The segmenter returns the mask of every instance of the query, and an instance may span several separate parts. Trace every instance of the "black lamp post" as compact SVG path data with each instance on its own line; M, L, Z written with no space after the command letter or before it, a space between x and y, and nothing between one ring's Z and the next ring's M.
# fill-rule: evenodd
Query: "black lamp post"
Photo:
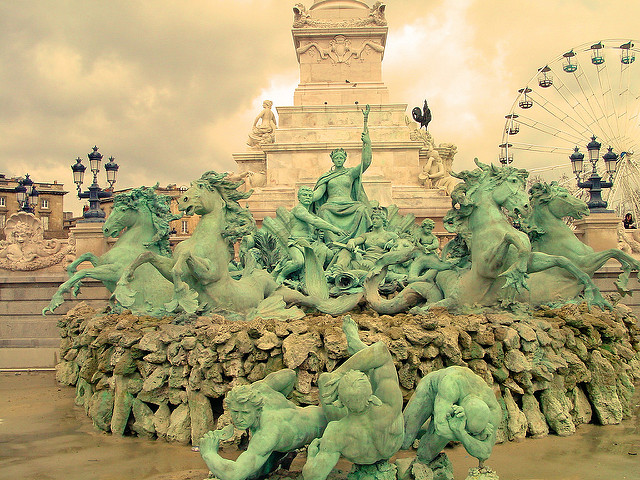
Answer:
M591 175L587 181L580 181L580 175L582 174L584 165L584 154L580 153L578 147L575 147L575 151L569 158L571 162L573 171L576 176L578 188L588 189L590 197L587 203L588 207L591 212L611 212L611 210L607 210L607 202L602 199L601 192L603 188L612 188L613 184L611 181L616 170L618 155L612 152L612 147L609 147L608 151L603 157L606 171L609 176L609 181L604 181L597 171L597 165L601 144L596 141L596 137L593 135L591 140L587 145L589 160L592 166L592 170Z
M94 146L92 152L88 154L90 169L93 174L93 183L88 187L88 191L82 192L81 187L86 166L82 164L82 160L78 157L75 164L71 166L73 173L74 179L78 192L79 199L89 199L89 209L83 213L83 221L88 222L103 222L105 217L105 213L100 207L100 199L112 197L112 192L108 190L104 190L98 185L97 176L103 156L98 151L98 147ZM119 167L114 161L114 157L110 157L108 162L105 166L107 180L111 190L116 182L117 171Z
M21 211L29 213L35 213L35 208L37 204L39 193L34 186L34 182L30 179L29 174L26 174L24 179L20 179L17 186L14 190L16 194L18 203Z

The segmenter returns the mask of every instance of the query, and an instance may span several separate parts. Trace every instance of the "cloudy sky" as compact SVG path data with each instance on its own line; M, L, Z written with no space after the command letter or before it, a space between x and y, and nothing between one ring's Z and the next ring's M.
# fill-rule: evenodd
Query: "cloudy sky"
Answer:
M38 181L60 181L73 191L70 165L77 156L85 158L95 143L106 157L113 155L121 166L117 188L156 183L186 184L207 169L235 170L231 153L245 150L246 136L264 98L271 98L277 106L293 105L293 91L298 82L298 67L291 37L293 0L125 0L97 1L75 0L0 0L0 172L10 176L28 173ZM470 168L474 155L487 162L496 160L504 122L518 91L540 67L574 46L607 38L639 38L640 2L621 0L388 0L386 9L389 31L382 73L393 103L408 103L408 112L426 97L435 118L429 128L437 142L454 142L460 148L454 168ZM69 194L65 209L79 210Z

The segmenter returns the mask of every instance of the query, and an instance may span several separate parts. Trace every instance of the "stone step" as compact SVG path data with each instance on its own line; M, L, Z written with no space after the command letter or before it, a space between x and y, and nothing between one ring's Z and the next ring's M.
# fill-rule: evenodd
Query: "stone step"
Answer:
M16 300L4 302L0 302L0 318L8 316L33 315L41 312L49 303L49 299L43 299L39 300ZM79 298L79 301L84 301L95 308L102 308L107 302L103 299L87 299ZM64 314L76 305L78 301L73 302L64 302L56 311L56 313Z
M0 317L0 339L13 338L21 338L34 337L51 338L60 336L56 325L59 318L64 317L60 314L53 317L48 316L46 317L40 316L26 315L22 317Z
M15 347L0 348L0 368L11 369L52 368L60 361L59 352L59 348L57 347L31 347L27 348Z
M41 347L54 348L59 348L60 342L60 337L42 338L44 337L29 337L25 338L0 338L0 348L37 348Z

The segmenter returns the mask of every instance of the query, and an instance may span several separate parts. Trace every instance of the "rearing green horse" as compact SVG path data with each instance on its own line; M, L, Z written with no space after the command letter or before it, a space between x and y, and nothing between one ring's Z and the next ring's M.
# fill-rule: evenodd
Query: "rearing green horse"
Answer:
M625 290L631 271L640 271L640 262L619 249L614 248L596 252L590 247L579 240L563 219L568 217L579 219L589 214L588 208L585 202L571 195L568 190L560 186L555 181L550 184L544 183L535 183L529 190L532 210L528 220L530 227L528 231L534 251L555 255L564 256L585 273L591 276L609 260L613 258L620 263L622 272L616 284L620 290ZM565 278L559 288L577 288L576 283L568 282L564 271L556 271Z
M117 237L118 239L113 247L100 257L89 252L79 256L67 269L70 278L60 286L43 313L52 312L64 302L64 293L71 291L74 295L78 294L82 279L89 278L100 280L109 291L113 293L125 268L144 251L165 258L172 253L169 247L169 222L182 216L170 213L170 197L163 195L157 195L153 188L141 187L115 196L112 210L103 226L103 232L106 237ZM149 267L137 272L129 281L129 288L137 293L136 297L122 290L119 300L120 304L138 314L161 315L164 311L164 305L171 297L171 284L159 275L153 268ZM94 266L76 272L77 266L87 260Z
M276 290L277 286L270 274L262 270L247 271L240 280L235 280L229 275L230 245L254 228L253 219L248 209L241 207L237 201L248 197L252 192L241 192L236 189L243 183L226 180L227 174L210 171L203 174L178 200L178 208L188 215L198 214L201 218L191 237L178 244L170 258L149 251L143 253L129 265L115 294L118 299L139 266L150 264L173 284L173 297L166 305L168 311L183 310L188 313L203 312L214 310L248 313Z

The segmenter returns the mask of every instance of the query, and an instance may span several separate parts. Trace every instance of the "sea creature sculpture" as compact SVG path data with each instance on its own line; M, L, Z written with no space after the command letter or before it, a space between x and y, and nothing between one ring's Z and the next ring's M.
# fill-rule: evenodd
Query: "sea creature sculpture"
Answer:
M169 221L182 217L169 212L170 198L164 195L157 195L153 188L141 187L115 196L113 208L103 227L103 232L106 237L117 237L118 239L112 248L100 257L90 252L82 254L67 267L70 278L60 286L43 313L52 312L64 302L64 293L71 291L74 295L78 295L82 279L89 278L100 280L110 292L114 292L123 272L130 263L142 253L147 253L166 260L171 254L169 243ZM148 267L131 276L128 287L136 292L135 297L130 295L120 295L119 303L138 314L160 315L164 310L164 303L171 299L171 285L154 269ZM94 266L76 272L77 266L87 260Z
M443 299L437 302L438 306L455 307L466 305L486 306L517 301L538 304L547 301L528 295L530 274L558 267L575 278L582 288L583 299L590 305L610 307L588 275L563 256L533 251L528 236L514 227L511 219L529 213L529 199L525 190L526 170L509 167L500 168L482 163L476 159L477 169L455 174L465 182L457 186L452 194L453 207L444 217L445 229L456 233L465 241L470 253L470 268L446 270L438 273L435 282L442 293ZM421 289L427 288L419 282L410 284L392 300L385 300L378 295L376 285L387 266L372 272L371 278L365 284L367 302L376 310L386 313L395 313L405 310L420 301ZM562 299L565 303L574 299L570 297ZM545 285L541 285L536 291L545 289Z
M589 214L588 207L584 201L571 195L566 188L559 186L555 181L550 184L544 183L535 183L529 191L532 209L531 214L523 225L530 237L533 251L565 257L590 277L612 257L620 263L622 272L616 284L620 290L624 292L631 272L640 270L640 262L621 250L614 248L596 252L589 246L581 242L563 219L569 217L575 219L579 219ZM568 281L566 272L556 271L552 273L561 275L558 288L578 290L579 285L574 282Z

